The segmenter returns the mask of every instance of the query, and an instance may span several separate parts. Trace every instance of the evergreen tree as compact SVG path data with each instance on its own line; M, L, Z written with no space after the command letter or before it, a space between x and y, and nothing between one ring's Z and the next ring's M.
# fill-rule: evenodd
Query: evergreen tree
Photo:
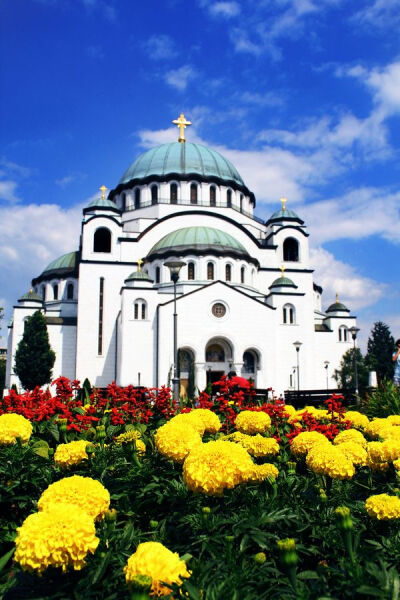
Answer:
M52 370L55 360L55 354L50 346L45 318L40 311L36 311L32 316L26 320L24 333L22 339L18 345L15 357L15 372L25 389L31 390L38 386L42 386L51 381Z
M338 384L339 388L346 390L355 389L354 354L354 347L345 352L341 361L339 369L335 370L333 377L334 377ZM356 355L358 378L358 386L360 391L365 390L368 386L369 369L368 368L365 360L359 348L355 348Z
M378 383L381 384L384 379L392 379L394 370L394 365L392 359L392 355L394 348L395 342L389 328L385 323L379 321L374 324L368 341L366 361L369 369L376 372L377 374Z

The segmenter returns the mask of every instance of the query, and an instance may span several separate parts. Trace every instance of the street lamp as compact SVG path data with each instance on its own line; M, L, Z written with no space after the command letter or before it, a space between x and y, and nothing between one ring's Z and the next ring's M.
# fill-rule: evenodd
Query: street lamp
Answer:
M356 347L356 342L357 334L360 330L360 329L354 326L350 328L349 328L353 341L353 364L354 368L355 386L355 394L358 396L359 391L358 386L358 370L357 366Z
M296 350L297 358L297 389L298 393L300 389L300 384L299 365L299 353L302 343L298 341L297 341L293 343L293 344Z
M324 360L324 367L326 371L326 387L327 393L329 389L328 376L328 368L330 363L327 359L325 362Z
M177 318L176 295L176 285L179 278L179 273L181 268L187 264L182 261L170 261L163 264L170 269L170 273L171 279L174 284L174 302L173 325L173 347L174 365L172 382L173 392L173 397L175 401L179 401L179 388L178 365L177 335Z

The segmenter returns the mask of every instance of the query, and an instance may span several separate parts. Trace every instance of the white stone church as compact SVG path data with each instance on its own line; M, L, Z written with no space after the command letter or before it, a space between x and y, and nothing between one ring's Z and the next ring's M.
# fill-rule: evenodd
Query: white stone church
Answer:
M282 206L265 221L254 215L256 199L232 163L213 149L184 140L184 127L189 124L182 115L176 122L180 128L179 141L161 145L138 156L106 197L104 186L100 195L84 209L79 248L54 260L32 282L32 289L18 300L9 329L7 376L8 387L19 382L13 371L14 354L23 333L25 320L39 309L45 314L51 345L57 356L52 375L82 380L87 377L96 387L104 387L114 380L120 385L130 384L157 387L170 382L173 371L173 306L174 288L166 261L177 260L184 262L177 285L177 338L181 392L185 391L189 378L201 390L211 381L232 370L247 378L252 378L259 389L271 387L278 393L292 389L324 389L337 386L331 377L342 356L353 345L349 329L356 324L355 318L338 299L327 308L323 309L322 290L313 280L313 270L309 260L309 238L304 221L282 201Z

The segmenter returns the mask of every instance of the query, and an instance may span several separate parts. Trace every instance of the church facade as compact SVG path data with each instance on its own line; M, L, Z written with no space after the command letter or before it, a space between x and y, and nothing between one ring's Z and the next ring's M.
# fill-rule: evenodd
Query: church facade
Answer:
M25 320L39 308L45 316L51 345L57 356L52 375L83 380L87 377L96 387L104 387L114 380L120 385L141 385L157 387L170 382L173 372L174 285L166 262L183 261L177 284L177 339L182 394L190 383L199 389L231 370L255 381L256 388L272 387L278 394L288 389L323 389L337 386L331 376L345 351L353 346L349 328L356 324L355 318L338 299L323 311L322 289L313 281L313 270L309 260L309 236L304 221L282 201L282 206L265 221L254 216L256 199L234 166L218 152L201 145L184 141L183 124L190 124L180 115L180 141L161 145L140 155L127 170L116 187L106 195L106 187L84 210L79 248L53 261L32 282L32 290L19 299L9 328L7 378L8 387L19 382L13 371L14 354L23 333Z

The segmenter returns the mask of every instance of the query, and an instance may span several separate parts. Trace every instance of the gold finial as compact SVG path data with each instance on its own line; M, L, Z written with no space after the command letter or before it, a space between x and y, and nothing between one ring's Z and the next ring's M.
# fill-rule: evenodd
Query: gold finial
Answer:
M282 211L285 211L286 209L286 204L287 200L285 196L282 196L280 200L282 204Z
M103 185L99 188L101 192L101 199L104 200L105 198L105 192L106 192L108 188L105 186Z
M336 303L340 302L339 301L339 296L337 292L336 294Z
M283 264L280 268L281 272L281 277L284 277L285 266L284 268Z
M177 140L181 143L183 143L187 140L185 140L184 129L188 126L192 124L191 122L186 120L183 113L181 113L178 119L173 120L172 123L176 124L178 127L180 131L179 139Z
M142 272L141 271L142 264L145 262L141 259L140 258L137 262L138 266L138 272Z

